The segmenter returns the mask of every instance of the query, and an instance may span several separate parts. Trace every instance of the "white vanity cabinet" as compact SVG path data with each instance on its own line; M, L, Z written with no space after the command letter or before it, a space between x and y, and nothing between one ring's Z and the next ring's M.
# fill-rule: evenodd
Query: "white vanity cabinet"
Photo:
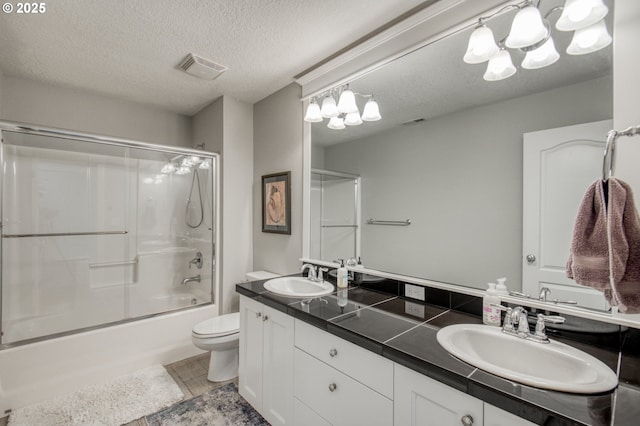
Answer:
M456 426L460 425L469 426L534 426L534 424L514 415L441 383L400 365L395 364L394 426Z
M240 296L240 336L239 359L239 393L272 425L294 425L293 418L293 359L294 337L294 319L288 315L264 305L250 298Z
M344 340L296 319L295 327L294 382L294 394L296 399L295 424L304 425L308 424L329 425L351 425L388 426L393 424L393 362Z
M535 424L494 406L484 403L484 426L535 426Z
M400 365L396 363L395 370L394 426L447 426L452 425L483 426L483 405L482 401Z

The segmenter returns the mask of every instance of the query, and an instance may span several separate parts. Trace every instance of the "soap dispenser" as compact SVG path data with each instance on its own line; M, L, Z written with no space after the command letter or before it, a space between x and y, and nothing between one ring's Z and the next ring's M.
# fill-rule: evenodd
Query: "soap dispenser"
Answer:
M508 295L509 293L507 288L505 284L506 278L507 277L505 277L497 279L496 291L498 295Z
M342 259L338 259L340 262L340 266L337 270L337 287L340 288L347 288L348 286L348 271L345 267L344 260Z
M497 307L492 305L500 305L500 300L498 296L497 297L496 284L494 283L489 283L484 297L483 298L483 323L488 325L497 326L499 327L501 324L501 310Z

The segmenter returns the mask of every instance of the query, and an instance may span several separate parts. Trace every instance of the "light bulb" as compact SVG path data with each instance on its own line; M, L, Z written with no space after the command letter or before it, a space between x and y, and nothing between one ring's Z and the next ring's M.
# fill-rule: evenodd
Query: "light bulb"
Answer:
M355 99L355 94L350 90L348 86L341 92L339 99L337 107L338 112L346 114L357 112L358 108Z
M323 99L321 111L321 116L325 118L330 118L335 117L339 114L334 97L329 94Z
M314 97L309 104L307 108L305 116L303 121L310 122L321 122L323 119L320 108Z
M362 124L363 122L358 111L355 112L347 114L344 120L344 124L350 126L356 126Z
M210 169L211 167L211 159L206 159L200 163L199 168L205 170Z
M380 115L378 103L372 98L366 102L361 119L364 121L377 121L381 119L381 115Z
M191 156L190 159L193 164L198 164L203 160L199 157L194 155L195 156Z
M515 74L516 69L512 62L509 52L504 49L502 49L489 60L486 71L483 78L488 81L496 81L505 79Z
M185 157L182 159L181 166L188 167L190 167L194 165L195 164L192 159L191 157Z
M176 170L176 168L174 164L172 163L167 163L162 167L161 172L162 173L167 174L174 173Z
M604 20L601 20L586 28L576 30L570 44L567 49L567 53L573 55L579 55L591 53L601 49L609 45L613 41L607 30Z
M608 13L608 7L600 0L567 0L563 8L562 14L556 23L556 28L561 31L573 31L590 26L598 21L603 19Z
M344 122L343 118L339 117L332 117L329 122L327 127L331 129L338 130L346 128Z
M505 45L510 48L521 48L531 46L543 40L547 35L548 31L544 23L540 11L530 3L519 10L514 18L509 35L505 41Z
M555 47L554 40L550 37L543 45L531 51L527 52L525 57L522 63L522 67L526 69L536 69L548 66L556 62L560 56Z
M491 29L484 25L483 25L476 28L470 36L467 50L463 58L464 62L471 64L475 64L484 62L488 60L497 53L499 49L495 42L494 36Z
M186 166L179 166L175 173L178 175L180 175L189 174L191 171L190 167Z

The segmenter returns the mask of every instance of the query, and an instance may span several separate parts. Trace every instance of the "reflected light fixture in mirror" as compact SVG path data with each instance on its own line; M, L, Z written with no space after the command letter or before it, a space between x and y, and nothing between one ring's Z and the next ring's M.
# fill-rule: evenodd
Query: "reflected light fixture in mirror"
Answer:
M356 126L361 124L365 121L377 121L381 119L379 108L377 102L372 95L362 94L354 92L349 88L349 84L338 88L333 88L322 94L316 97L312 97L305 114L304 121L314 123L322 122L324 118L329 118L328 128L336 130L344 129L348 126ZM361 116L356 100L357 97L368 98ZM322 108L318 103L317 98L322 98ZM336 97L338 97L338 101L336 105Z
M536 4L531 0L527 0L517 5L508 5L491 15L479 18L478 25L470 37L467 50L463 58L466 63L476 64L488 61L488 66L483 78L488 81L496 81L505 79L515 74L516 70L511 61L510 55L506 48L517 49L527 53L521 67L527 69L539 69L555 63L560 56L555 47L552 36L552 27L549 22L549 16L556 11L563 11L554 28L560 31L575 31L573 38L566 52L571 55L579 55L591 53L608 46L612 41L603 19L608 14L608 9L601 0L567 0L564 5L551 8L543 18L539 8L540 0ZM503 39L496 43L492 32L484 22L509 9L518 9L512 22L509 34Z

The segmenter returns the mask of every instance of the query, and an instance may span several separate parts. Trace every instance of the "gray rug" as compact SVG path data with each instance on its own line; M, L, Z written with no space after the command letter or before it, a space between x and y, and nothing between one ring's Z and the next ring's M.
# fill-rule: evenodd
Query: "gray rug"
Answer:
M174 405L144 418L149 426L191 425L196 426L269 426L268 422L245 401L239 394L235 383L230 383L224 386L207 392L201 395Z

